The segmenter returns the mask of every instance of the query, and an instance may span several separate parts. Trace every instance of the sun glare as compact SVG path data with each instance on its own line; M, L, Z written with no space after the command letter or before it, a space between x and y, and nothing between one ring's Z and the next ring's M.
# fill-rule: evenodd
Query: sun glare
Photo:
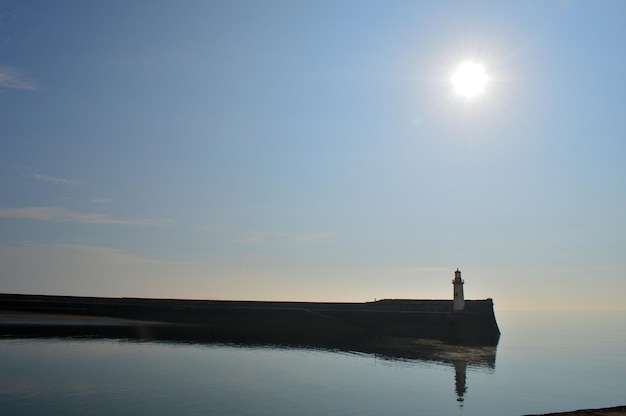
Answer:
M488 82L488 78L482 65L474 62L465 62L458 67L451 78L452 84L456 93L467 99L475 98L483 93Z

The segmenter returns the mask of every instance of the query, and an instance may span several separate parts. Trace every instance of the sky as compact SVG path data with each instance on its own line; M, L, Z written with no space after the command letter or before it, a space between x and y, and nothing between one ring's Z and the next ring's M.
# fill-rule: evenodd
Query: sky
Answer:
M0 292L68 295L300 301L370 301L383 298L449 299L456 267L464 274L466 299L493 298L497 310L578 309L626 309L626 105L626 1L275 1L0 1L0 6ZM468 60L482 63L489 79L484 93L470 101L455 93L450 80L456 67Z

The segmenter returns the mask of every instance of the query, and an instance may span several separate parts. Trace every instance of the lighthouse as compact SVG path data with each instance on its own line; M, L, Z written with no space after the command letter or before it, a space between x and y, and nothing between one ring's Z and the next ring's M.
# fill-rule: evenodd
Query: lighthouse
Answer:
M455 272L455 277L452 283L454 288L453 305L453 311L462 311L465 305L463 288L464 282L461 277L461 273L458 268Z

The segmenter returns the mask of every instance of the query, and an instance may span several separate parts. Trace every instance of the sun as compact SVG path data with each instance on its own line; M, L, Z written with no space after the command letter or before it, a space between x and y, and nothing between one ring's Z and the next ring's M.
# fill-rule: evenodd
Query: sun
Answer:
M482 64L468 61L461 64L454 73L450 79L456 93L467 99L472 99L481 95L485 90L485 88L488 83L488 78Z

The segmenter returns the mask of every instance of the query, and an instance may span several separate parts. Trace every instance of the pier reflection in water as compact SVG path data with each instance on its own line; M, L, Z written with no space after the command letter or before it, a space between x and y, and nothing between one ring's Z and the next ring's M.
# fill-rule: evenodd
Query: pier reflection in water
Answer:
M493 416L548 413L563 410L623 405L626 368L625 312L570 312L502 313L503 327L508 328L497 347L497 373L495 346L464 347L424 341L389 346L389 341L372 349L309 345L285 347L280 344L184 341L180 342L149 340L154 334L147 328L140 339L124 338L107 327L99 339L60 338L58 327L49 338L35 339L44 327L17 326L21 331L10 330L8 322L0 332L0 414L97 415L126 414L205 414L238 415L246 414L318 416L324 414L361 415L438 415ZM10 331L14 339L6 339Z
M483 346L468 346L450 345L439 341L419 339L411 342L412 348L403 354L379 355L380 357L392 360L412 360L424 362L442 363L454 368L454 388L457 401L462 408L465 397L468 390L468 370L479 370L480 372L495 373L497 345Z
M251 353L262 351L262 355L270 354L274 357L283 357L282 370L272 369L279 372L272 376L273 381L267 380L277 388L281 384L292 390L297 388L292 385L290 379L299 366L303 366L300 372L305 379L307 388L295 393L306 397L320 393L309 391L311 381L307 377L330 380L339 384L332 389L351 391L355 394L360 391L352 400L365 400L365 396L375 397L391 387L387 385L377 385L379 379L387 379L391 374L400 375L404 378L403 388L407 390L407 395L402 396L407 403L414 401L413 405L423 406L423 401L430 399L430 395L440 396L439 402L446 400L450 404L456 402L455 407L463 406L474 369L482 373L495 373L496 346L463 346L449 345L439 341L415 339L403 339L387 340L383 344L341 349L334 345L323 346L319 345L311 346L266 345L239 343L235 344L162 341L147 341L137 338L127 338L121 342L105 338L88 340L83 339L35 336L29 339L22 334L11 341L5 334L4 341L0 339L0 350L6 350L6 343L23 345L48 357L52 356L50 350L62 350L63 343L67 343L68 350L81 350L88 354L91 349L103 350L103 345L117 345L116 349L140 350L151 355L164 348L172 351L176 361L180 360L183 355L205 351L198 363L200 367L207 363L204 361L217 351L230 351L233 355L240 351L242 362L247 362L255 366L260 364L249 361ZM330 373L306 367L306 361L294 363L293 354L308 354L306 350L323 360L323 365L349 365L353 371L355 362L359 366L366 365L369 369L365 379L370 379L368 383L358 380L359 376L346 374L334 379ZM54 358L58 362L66 361L65 369L88 367L98 368L98 362L83 363L74 361L72 356ZM38 371L45 373L55 372L54 368L47 369L44 364L41 368L21 370L16 369L16 383L20 385L31 384L30 380L24 380L20 372L32 373ZM208 371L237 373L250 371L236 366L231 368L207 369ZM384 362L389 369L370 367L373 363L367 364L367 357L373 357L378 362ZM163 361L150 370L160 372L159 368L171 369L172 359ZM433 372L444 376L433 384L425 374ZM207 398L206 403L197 402L198 411L206 410L201 406L212 406L211 398ZM6 367L6 360L13 361L8 351L0 361L0 367ZM216 380L201 379L197 387L208 382L216 389ZM320 400L341 401L348 399L334 396L320 398ZM98 397L98 388L92 385L89 395ZM248 392L254 396L262 395L268 387L263 387L257 392ZM144 395L144 391L128 392L122 396ZM69 397L84 394L79 392L60 392ZM72 369L66 375L70 385L76 381L72 379ZM250 380L243 380L240 388L245 391ZM39 392L35 391L28 393L35 401L39 396ZM23 405L25 398L16 396L15 399ZM125 380L121 376L119 388L123 388ZM103 378L102 384L108 386L111 381ZM396 342L396 348L389 349L388 344ZM141 372L143 368L139 366L133 372ZM35 362L44 363L40 358L35 357ZM43 392L51 387L41 385ZM110 373L110 369L104 369L103 374ZM354 381L348 382L341 377L346 377ZM107 367L116 364L108 361ZM100 384L95 379L89 383ZM399 394L395 388L392 394ZM417 370L407 372L407 368ZM39 381L31 383L37 386ZM9 385L2 389L11 389ZM150 390L150 383L145 386ZM287 376L281 372L288 372ZM445 388L446 383L450 389Z

